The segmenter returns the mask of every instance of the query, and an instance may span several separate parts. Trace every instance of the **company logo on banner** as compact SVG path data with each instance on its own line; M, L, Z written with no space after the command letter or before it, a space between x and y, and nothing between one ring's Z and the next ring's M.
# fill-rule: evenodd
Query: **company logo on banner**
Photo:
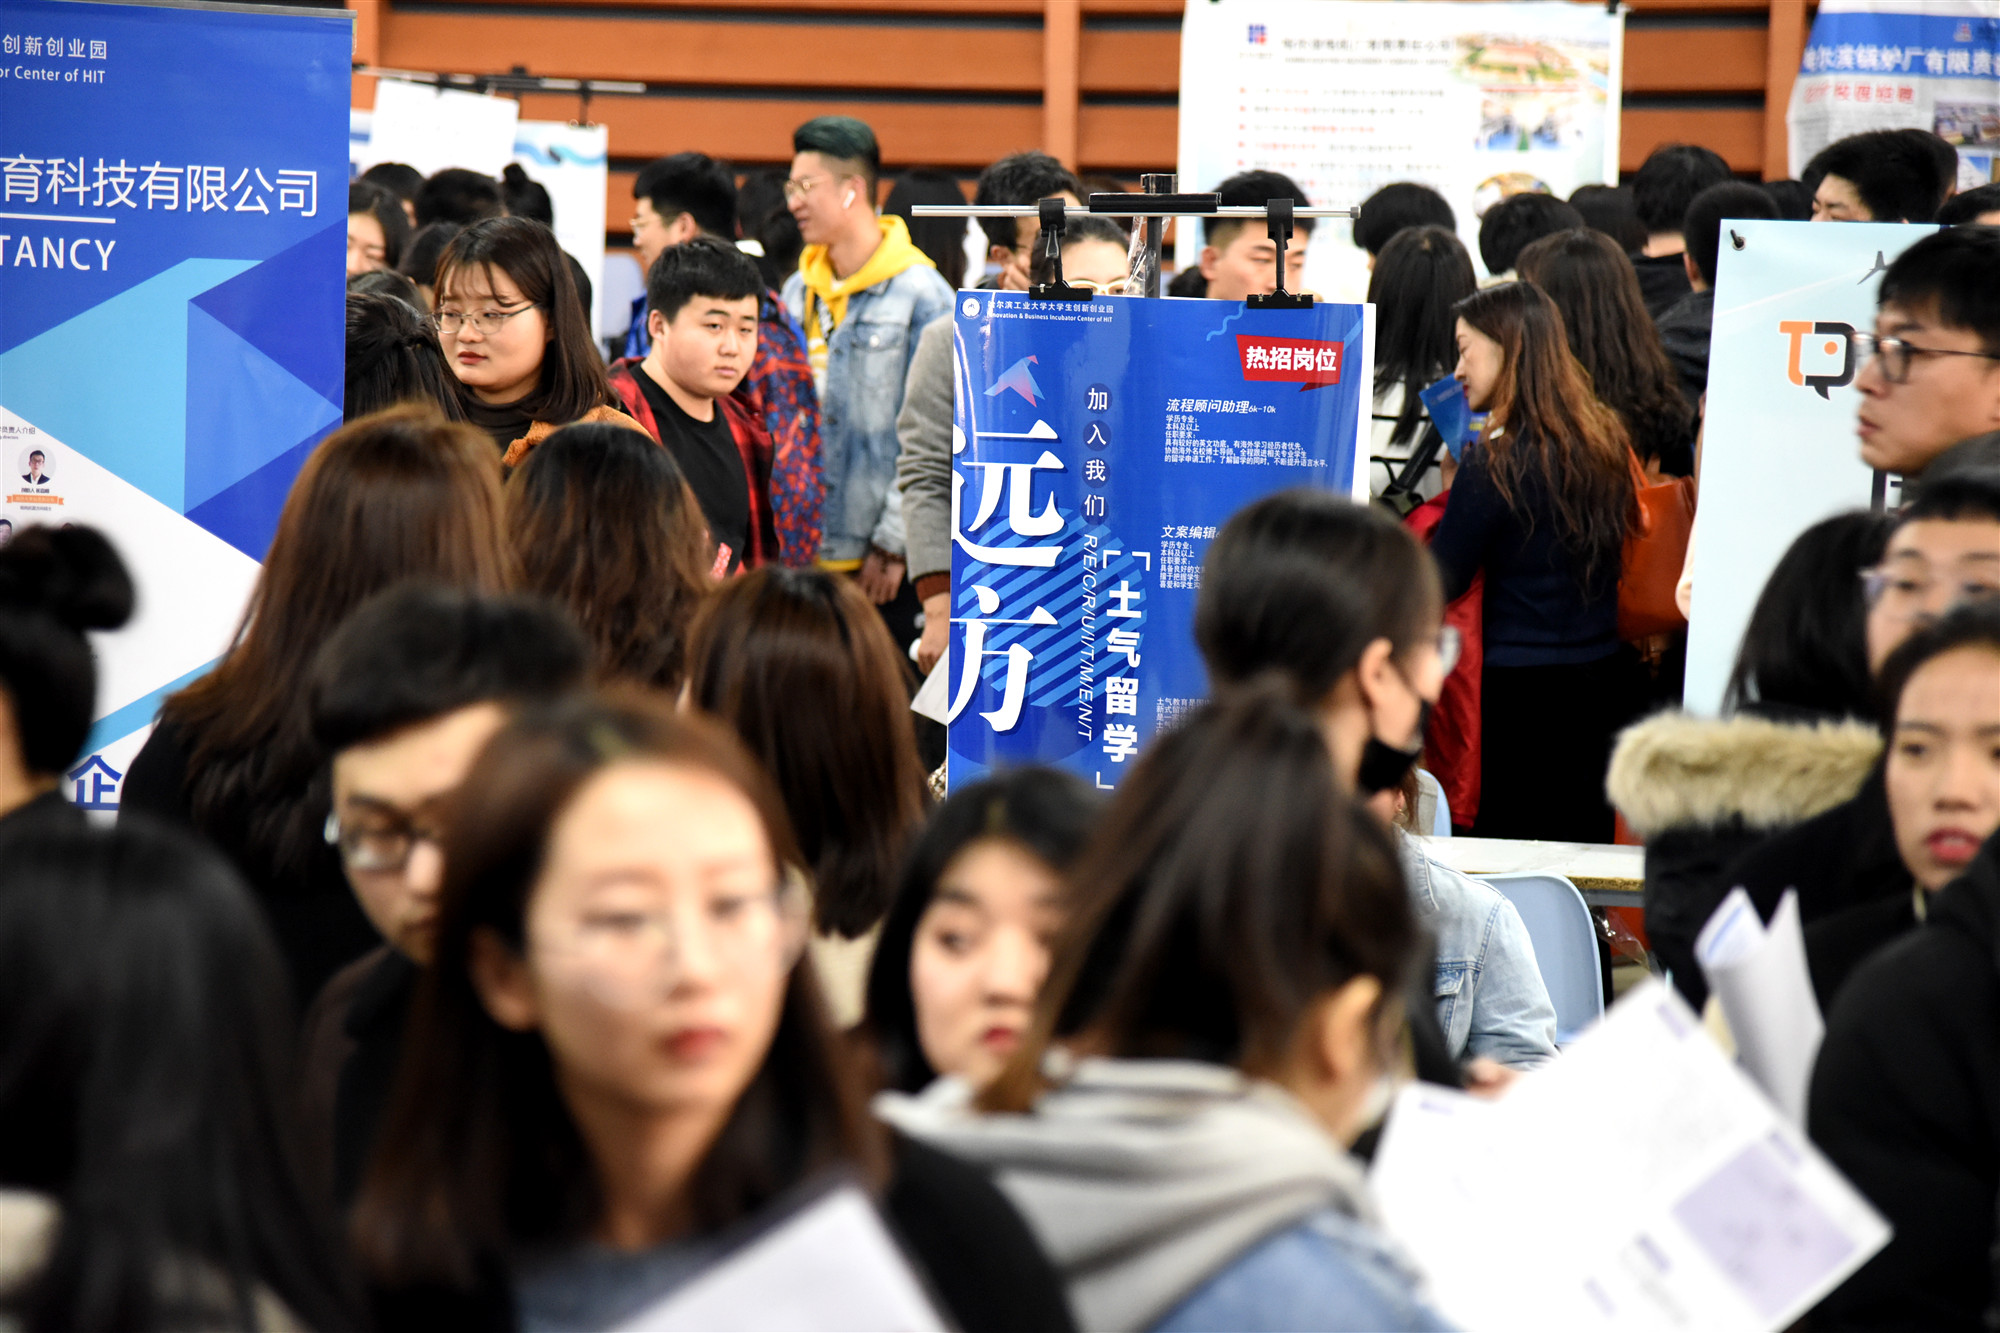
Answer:
M1113 787L1148 740L1206 695L1206 678L1192 640L1192 612L1207 544L1235 509L1270 491L1300 484L1357 492L1370 372L1369 313L1361 307L1323 305L1309 311L1249 311L1237 303L1100 298L1086 304L1039 303L1005 293L960 302L954 350L957 385L953 446L953 628L948 699L951 784L973 780L999 766L1058 764L1105 788Z
M293 478L309 451L340 421L343 375L344 134L352 21L348 15L240 12L207 8L12 0L0 20L8 74L0 83L0 464L0 542L37 523L82 523L104 530L138 583L138 615L126 630L98 637L99 713L84 754L65 776L66 794L84 809L115 810L122 780L164 697L204 672L230 642Z
M1702 482L1694 539L1693 596L1684 702L1691 710L1716 712L1744 630L1764 583L1787 547L1808 526L1835 513L1871 505L1876 475L1860 458L1855 421L1861 398L1853 383L1862 363L1855 331L1874 327L1880 274L1906 247L1936 230L1929 226L1867 223L1823 224L1760 221L1731 222L1746 243L1721 250L1712 328Z
M1778 331L1791 339L1786 375L1792 384L1813 389L1823 399L1829 399L1829 389L1845 386L1852 382L1857 368L1853 340L1854 326L1842 321L1781 320L1777 325ZM1817 347L1819 355L1826 358L1839 358L1840 369L1835 374L1809 373L1806 369L1805 338L1832 335Z

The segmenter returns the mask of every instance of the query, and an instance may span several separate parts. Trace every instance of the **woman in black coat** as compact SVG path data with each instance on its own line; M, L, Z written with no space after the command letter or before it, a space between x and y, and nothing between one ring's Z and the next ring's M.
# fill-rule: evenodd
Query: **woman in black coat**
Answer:
M1885 1329L1978 1330L1995 1293L1996 1194L2000 1194L2000 836L1987 843L1965 876L1936 896L1924 926L1874 954L1855 971L1833 1008L1812 1078L1808 1128L1815 1142L1892 1224L1895 1233L1888 1246L1823 1302L1811 1319L1818 1330Z
M1844 803L1855 797L1880 754L1865 632L1868 609L1859 572L1881 558L1889 520L1858 511L1827 519L1801 533L1772 572L1753 610L1727 687L1721 719L1667 711L1636 724L1619 737L1606 784L1613 803L1646 845L1645 922L1650 947L1682 995L1699 1010L1708 987L1694 956L1694 939L1735 882L1723 873L1740 857L1766 839L1841 807L1832 822L1849 827ZM1878 791L1869 809L1882 812L1871 828L1887 829L1886 806ZM1817 829L1797 839L1808 852L1823 844ZM1776 893L1759 905L1767 917L1776 906ZM1900 870L1891 839L1888 858Z

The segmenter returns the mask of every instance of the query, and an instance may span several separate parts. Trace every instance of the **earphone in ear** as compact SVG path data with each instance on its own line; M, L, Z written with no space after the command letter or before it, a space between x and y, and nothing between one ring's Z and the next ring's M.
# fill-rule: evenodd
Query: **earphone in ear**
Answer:
M846 193L843 204L844 207L851 207L855 198L855 191L850 188Z

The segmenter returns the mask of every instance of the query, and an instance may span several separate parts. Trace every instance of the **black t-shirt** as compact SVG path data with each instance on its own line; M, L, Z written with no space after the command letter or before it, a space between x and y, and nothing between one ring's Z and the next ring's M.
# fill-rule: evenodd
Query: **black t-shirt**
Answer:
M642 365L635 376L657 421L661 443L671 452L697 498L720 556L725 547L727 573L738 570L749 541L750 499L746 472L721 403L714 402L712 420L703 423L688 415Z

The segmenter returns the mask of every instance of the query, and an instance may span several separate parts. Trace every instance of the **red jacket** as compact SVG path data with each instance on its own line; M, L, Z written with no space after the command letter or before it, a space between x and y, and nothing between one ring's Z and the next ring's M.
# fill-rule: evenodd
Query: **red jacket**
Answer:
M1452 823L1460 829L1472 825L1478 813L1481 787L1481 712L1484 572L1476 574L1466 592L1447 606L1443 621L1459 630L1462 648L1457 666L1446 680L1426 731L1424 751L1426 767L1438 778L1449 803ZM1409 513L1404 523L1426 544L1443 516L1448 490Z
M780 549L772 507L770 470L774 450L764 427L733 394L715 400L725 416L743 464L750 498L749 548L741 553L741 568L748 570L777 560ZM614 363L607 374L610 386L619 403L657 442L660 438L658 422L637 376L642 373L639 359L625 358Z

